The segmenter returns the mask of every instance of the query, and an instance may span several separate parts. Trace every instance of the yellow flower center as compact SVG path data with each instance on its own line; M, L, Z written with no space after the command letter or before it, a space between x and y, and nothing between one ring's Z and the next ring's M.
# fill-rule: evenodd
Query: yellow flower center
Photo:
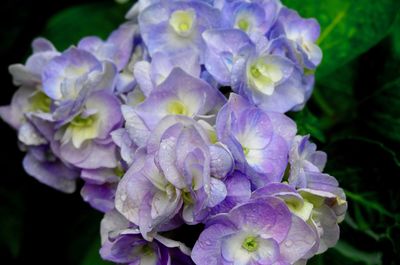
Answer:
M194 10L188 9L190 10L178 10L173 12L169 20L169 23L174 30L177 34L183 37L187 37L191 33L195 20L195 15Z
M29 103L30 101L32 111L39 111L47 113L50 112L51 100L47 95L40 91L36 93L29 98Z
M249 252L253 252L257 250L258 248L258 242L256 237L252 236L247 236L249 237L246 237L241 246Z
M239 19L237 22L237 27L242 30L242 31L247 32L250 26L250 24L248 20L244 19Z
M175 100L177 101L173 101L167 105L167 110L169 114L178 115L183 115L187 116L188 114L188 110L185 104L184 105L181 101Z

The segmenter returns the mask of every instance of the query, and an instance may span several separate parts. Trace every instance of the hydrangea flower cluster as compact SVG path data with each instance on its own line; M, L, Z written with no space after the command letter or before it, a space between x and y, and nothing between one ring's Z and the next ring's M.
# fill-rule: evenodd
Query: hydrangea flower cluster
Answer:
M315 19L305 19L276 0L139 0L126 15L128 21L115 30L105 41L97 37L87 37L65 51L59 51L47 40L38 37L33 43L33 53L24 64L11 65L9 70L18 89L9 106L0 107L0 116L17 131L21 149L27 152L22 165L27 173L41 182L66 193L74 193L78 178L84 182L81 192L83 199L105 215L101 225L102 246L100 252L104 259L117 263L135 265L195 264L200 265L305 264L308 259L335 245L339 237L339 223L343 220L347 207L345 195L335 178L323 172L327 157L305 136L297 135L296 124L284 113L301 109L311 94L314 81L314 72L322 57L321 50L315 43L319 35L319 25ZM198 238L192 249L175 239L181 228L189 229L195 225L202 227L201 235L185 235Z

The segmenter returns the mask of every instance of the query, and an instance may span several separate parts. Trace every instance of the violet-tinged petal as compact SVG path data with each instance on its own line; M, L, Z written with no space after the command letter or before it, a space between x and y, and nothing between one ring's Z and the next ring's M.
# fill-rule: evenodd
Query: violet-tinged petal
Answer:
M75 178L79 177L79 174L76 170L66 167L61 161L57 160L51 161L52 160L45 161L41 161L36 158L31 152L28 152L23 161L23 165L24 169L27 173L35 178L39 181L56 189L63 192L68 193L73 193L76 188L76 182Z
M283 137L288 138L289 135L294 134L295 129L293 123L289 123L285 117L279 118L276 114L272 116L274 122L271 122L268 113L256 108L252 106L243 98L235 94L231 94L229 101L219 112L217 118L217 133L219 140L227 146L231 152L236 162L236 168L251 177L252 184L256 187L261 187L270 182L280 182L287 165L287 158L289 145ZM277 133L282 133L283 128L288 128L290 132L285 132L282 136Z
M234 167L234 161L232 155L226 147L220 144L215 144L217 145L211 145L210 148L210 172L212 176L222 179L230 173L231 173Z
M305 187L307 184L307 180L308 172L315 172L317 173L322 171L326 163L327 157L325 153L320 151L316 151L317 146L309 141L309 136L296 136L293 140L291 150L289 156L290 167L289 183L295 187Z
M208 203L208 207L213 207L217 205L225 199L227 195L227 190L225 184L220 180L213 178L211 178L210 185L210 193Z
M235 228L231 225L217 224L211 226L207 228L202 232L193 249L191 256L194 262L199 265L206 265L204 264L213 265L219 265L223 263L220 251L221 247L221 242L220 238L235 233Z
M292 141L295 136L297 131L297 127L295 122L287 116L283 114L275 112L268 112L268 116L271 122L275 132L283 138L284 138L287 143L288 146L291 146Z
M116 173L115 169L105 168L101 168L99 169L86 169L82 170L81 174L81 178L87 183L98 185L100 185L108 183L115 183L119 181L119 178Z
M154 90L146 100L136 108L136 111L150 129L153 129L161 119L168 115L183 115L193 117L210 114L224 103L225 99L219 91L200 79L194 77L188 74L179 68L175 68L164 82ZM155 103L159 107L155 110L154 108Z
M222 256L228 263L232 263L240 265L245 265L254 263L263 264L271 264L278 258L279 254L279 246L274 239L270 238L254 237L254 241L255 241L257 245L257 249L250 251L242 247L249 238L253 238L252 236L245 232L237 232L239 233L225 237L222 244Z
M93 54L100 60L108 60L116 65L118 70L122 70L128 62L133 48L134 40L134 35L138 28L133 24L127 23L120 26L117 30L113 31L106 41L104 43L99 37L87 37L81 40L78 45L78 48L85 50Z
M28 111L30 106L29 102L29 98L34 92L32 89L24 86L22 86L15 92L12 98L10 105L6 106L0 106L0 117L7 123L15 129L18 130L20 126L24 123L25 118L24 113Z
M114 208L114 200L115 192L117 184L115 183L109 183L100 185L85 183L82 188L80 193L84 201L89 203L92 207L102 212L108 212Z
M191 250L184 244L178 241L172 240L168 238L158 234L154 238L165 246L169 248L177 248L183 253L190 256L191 252Z
M313 225L315 225L317 231L323 231L321 237L319 247L317 254L323 253L329 248L335 246L338 240L339 240L340 232L337 220L336 214L328 206L324 205L314 211Z
M249 179L244 175L239 172L235 171L232 175L228 176L224 181L227 190L227 194L225 200L220 203L213 208L212 207L211 215L214 215L218 213L226 213L230 211L234 207L240 203L246 202L250 199L251 193L251 187Z
M205 66L207 70L217 81L223 85L230 85L232 68L236 60L241 56L240 51L243 47L252 45L250 40L243 31L232 29L216 29L214 30L207 30L202 35L207 47L205 54Z
M150 136L150 131L149 129L133 108L129 107L130 106L123 105L121 108L122 113L126 122L125 125L127 131L131 139L137 146L142 147L146 145L147 141Z
M117 98L104 92L97 92L90 96L85 105L88 110L95 110L98 118L99 125L97 129L99 133L97 137L100 139L110 138L109 137L110 132L117 128L121 125L122 119L121 107L120 103Z
M100 229L101 241L103 244L105 241L114 239L120 232L128 228L130 225L129 221L124 217L116 210L115 209L106 213L101 221L100 225Z
M56 51L56 49L52 43L48 40L44 38L40 38L41 37L34 39L34 41L32 43L32 48L34 53L38 53L52 51Z
M149 96L149 95L154 88L154 85L151 76L151 65L149 62L145 61L140 61L135 64L133 72L136 80L139 85L140 89L146 97Z
M287 237L280 245L280 252L283 258L290 264L292 264L300 259L317 243L317 239L313 230L300 218L292 214L292 220L289 231Z
M105 145L101 144L97 144L94 140L83 144L79 149L75 148L71 143L63 145L59 148L59 152L60 156L68 162L78 167L88 169L94 169L102 167L111 168L115 168L117 165L116 147L113 143Z
M139 158L135 160L135 161L131 167L126 173L119 183L116 193L115 200L115 206L118 211L126 218L133 223L138 224L139 222L139 210L140 204L142 200L145 196L152 188L152 184L145 176L141 171L144 166L145 160L139 156L144 156L139 154L138 152Z
M129 135L126 129L125 128L121 128L111 132L111 136L113 140L114 143L119 147L120 151L121 157L127 164L127 165L131 165L134 159L134 154L138 147L132 140Z
M169 56L169 55L163 52L156 52L152 57L152 69L151 73L152 79L155 85L159 85L167 78L174 68L180 68L187 73L195 77L199 77L200 75L201 69L199 61L199 57L195 54L191 53L180 53L173 56Z
M18 131L18 140L22 142L24 144L30 146L30 145L35 146L42 145L47 143L46 139L41 136L37 130L31 123L27 122L21 125Z
M205 3L196 1L176 1L167 3L160 2L150 5L139 14L139 23L142 37L149 50L150 56L159 51L166 52L172 55L182 53L191 52L201 56L204 48L204 44L201 35L204 30L216 27L220 24L220 12L209 5Z
M62 54L62 55L54 57L46 66L42 75L43 85L43 89L46 94L53 99L57 100L64 99L71 99L79 93L79 87L77 87L76 83L79 79L93 71L97 70L101 70L101 64L93 55L88 52L75 48L71 48Z
M315 19L304 19L300 17L296 11L285 8L283 8L279 14L278 23L278 28L279 26L283 29L284 33L283 33L288 39L294 43L299 58L300 56L300 63L304 65L307 68L311 69L315 69L320 63L322 59L322 53L320 48L315 44L320 34L320 27L318 23ZM279 30L275 32L274 29L271 34L277 36L275 35L279 34Z
M231 220L239 227L246 227L258 234L274 238L279 243L285 239L289 230L291 221L290 216L291 215L285 204L279 199L271 197L264 198L241 205L233 209L230 213Z

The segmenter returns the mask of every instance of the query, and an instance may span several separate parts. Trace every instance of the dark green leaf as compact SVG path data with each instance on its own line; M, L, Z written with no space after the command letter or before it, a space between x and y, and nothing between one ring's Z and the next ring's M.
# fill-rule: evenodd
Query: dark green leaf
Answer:
M400 2L396 0L331 0L327 1L315 0L305 0L301 1L295 0L284 0L283 2L292 8L298 10L301 15L305 17L315 17L321 25L322 30L319 42L324 54L323 61L316 74L322 76L332 72L363 53L376 44L386 36L396 16Z
M57 14L50 19L44 31L43 35L55 44L58 49L62 50L78 42L82 37L95 35L104 39L105 38L124 21L124 16L130 6L130 4L119 5L112 1L81 5L67 9Z
M384 260L390 260L396 245L391 237L397 233L394 227L398 224L400 204L400 197L395 184L400 175L400 164L395 152L383 144L374 140L350 136L345 138L335 140L325 148L330 157L326 171L336 177L341 185L346 191L349 207L345 221L341 225L341 238L361 252L345 247L337 249L342 255L355 255L351 260L356 264L387 264L377 262L381 255ZM366 260L375 261L372 263L366 263ZM364 256L364 252L373 256ZM354 264L344 262L341 264ZM389 232L393 230L393 235Z
M378 265L382 264L382 253L378 252L370 252L362 251L342 240L340 240L334 248L329 250L325 253L317 256L311 259L307 264L312 265L340 265L344 264L349 265Z
M302 111L294 113L290 113L290 115L295 121L297 125L298 129L298 134L305 135L309 134L313 137L317 139L322 142L325 142L325 136L323 130L323 125L319 118L317 118L306 106Z
M392 28L392 38L394 55L398 58L396 59L400 59L400 13L398 13L397 18Z
M330 117L333 123L353 119L355 115L354 109L356 105L354 94L354 86L356 75L355 70L357 70L357 65L354 63L349 63L338 69L333 73L326 76L319 77L312 96L312 101L317 104L326 116Z
M368 98L370 99L362 103L367 106L369 110L365 115L365 120L371 129L385 137L397 142L400 142L400 107L399 109L400 101L400 78L396 80L387 84L381 88L375 91L375 93Z

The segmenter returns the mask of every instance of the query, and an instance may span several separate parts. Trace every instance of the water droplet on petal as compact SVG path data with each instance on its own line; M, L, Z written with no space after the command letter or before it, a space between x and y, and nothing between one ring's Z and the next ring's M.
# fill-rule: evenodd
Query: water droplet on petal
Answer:
M289 239L287 240L286 240L284 244L285 244L285 246L289 248L290 247L293 245L293 241Z

